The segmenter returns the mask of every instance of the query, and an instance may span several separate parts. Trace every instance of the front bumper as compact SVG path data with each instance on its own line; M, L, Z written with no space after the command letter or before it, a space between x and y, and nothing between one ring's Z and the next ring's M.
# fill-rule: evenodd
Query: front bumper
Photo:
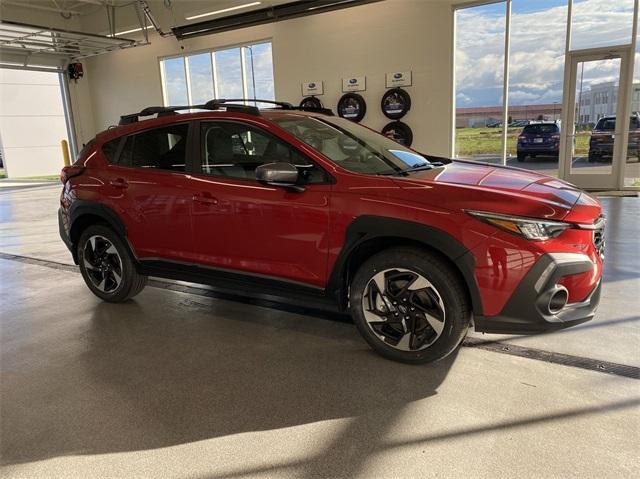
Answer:
M559 281L561 277L591 271L595 265L586 255L571 253L550 253L541 257L525 276L499 314L495 316L476 316L474 319L476 331L503 334L532 334L561 329L588 321L593 318L600 299L601 281L600 279L585 300L578 303L570 303L558 310L549 309L550 298L557 290Z

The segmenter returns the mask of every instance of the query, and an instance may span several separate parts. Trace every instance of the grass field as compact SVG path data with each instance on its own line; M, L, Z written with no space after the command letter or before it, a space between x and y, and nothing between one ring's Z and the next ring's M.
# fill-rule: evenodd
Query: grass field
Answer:
M498 154L501 152L502 132L502 128L458 128L456 131L456 151L459 156L470 156L482 154ZM575 154L581 156L586 156L588 153L588 145L590 132L578 132L576 140L576 145ZM516 149L517 138L523 128L508 128L507 135L507 151L509 155L515 156L517 152Z

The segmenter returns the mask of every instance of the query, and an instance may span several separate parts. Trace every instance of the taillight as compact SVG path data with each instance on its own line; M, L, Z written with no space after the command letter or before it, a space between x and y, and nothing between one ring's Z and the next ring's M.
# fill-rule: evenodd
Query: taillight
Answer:
M519 140L521 141L526 139L526 136L525 135L521 135L518 137L518 141Z
M61 183L64 184L72 177L78 176L84 172L85 168L84 166L76 165L69 166L65 166L62 170L60 176Z
M555 140L559 140L560 139L560 135L558 134L554 134L550 137Z

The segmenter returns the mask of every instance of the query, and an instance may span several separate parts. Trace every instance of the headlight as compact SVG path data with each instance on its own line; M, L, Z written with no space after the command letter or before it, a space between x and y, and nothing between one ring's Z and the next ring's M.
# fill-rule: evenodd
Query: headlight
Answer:
M530 240L536 240L541 241L556 237L572 225L563 222L526 218L515 216L497 214L477 211L467 210L467 213L486 223L490 224L508 232L518 235Z

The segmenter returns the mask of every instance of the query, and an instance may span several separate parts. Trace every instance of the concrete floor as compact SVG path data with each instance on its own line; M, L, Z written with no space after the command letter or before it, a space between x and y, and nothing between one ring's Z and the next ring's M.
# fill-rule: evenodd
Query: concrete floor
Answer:
M58 186L0 192L0 254L0 372L0 428L2 477L176 477L187 478L302 477L640 477L640 380L465 346L453 356L433 366L408 366L387 361L372 353L349 322L317 314L304 314L150 286L132 302L120 305L103 304L87 290L78 272L53 262L71 264L71 258L57 235L56 213ZM568 354L583 359L640 367L640 258L638 254L640 200L633 198L603 199L608 215L607 260L602 303L596 320L556 334L521 338L471 334L472 340L502 340L497 351L516 348ZM15 254L50 262L10 257Z

